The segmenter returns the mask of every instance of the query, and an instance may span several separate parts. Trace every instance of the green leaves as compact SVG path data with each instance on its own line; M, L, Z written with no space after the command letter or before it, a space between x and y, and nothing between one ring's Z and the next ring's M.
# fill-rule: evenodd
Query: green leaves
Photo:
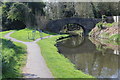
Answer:
M28 15L26 14L30 12L29 8L24 4L22 3L14 3L10 9L10 11L8 13L8 17L6 18L10 19L15 20L25 21L25 16Z
M2 5L2 12L1 10L2 14L2 23L3 29L20 29L23 27L20 26L24 26L23 28L26 27L27 25L27 28L29 23L31 27L32 26L36 25L36 21L37 21L36 17L37 15L41 15L41 16L45 14L43 10L43 9L45 6L46 5L42 2L4 2Z
M21 43L16 42L12 42L9 40L5 39L0 39L1 40L2 40L1 45L0 43L0 48L2 45L2 53L1 51L2 57L2 72L3 70L2 75L3 73L2 77L5 78L15 78L23 76L21 74L21 69L24 64L25 64L26 54L25 55L26 51L26 45L25 45Z
M27 4L29 8L30 8L32 13L35 14L35 11L40 11L42 13L40 14L45 14L43 10L43 9L45 6L46 5L42 2L28 2Z

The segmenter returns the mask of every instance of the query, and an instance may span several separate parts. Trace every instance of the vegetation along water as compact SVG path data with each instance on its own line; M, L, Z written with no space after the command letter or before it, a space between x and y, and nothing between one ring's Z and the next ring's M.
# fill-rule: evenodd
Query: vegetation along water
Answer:
M0 22L1 20L0 29L0 59L1 63L0 68L1 73L0 74L0 78L39 78L80 78L87 78L85 79L92 78L107 78L114 79L112 78L120 79L120 64L118 64L120 52L119 48L120 46L120 24L119 20L120 17L119 2L94 2L93 0L90 2L59 2L59 0L56 0L52 2L49 0L41 2L23 2L16 0L13 2L9 2L9 0L3 0L0 3Z

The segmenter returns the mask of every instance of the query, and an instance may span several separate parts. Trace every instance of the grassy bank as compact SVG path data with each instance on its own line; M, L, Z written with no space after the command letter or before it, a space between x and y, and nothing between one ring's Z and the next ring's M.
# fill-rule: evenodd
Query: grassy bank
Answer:
M6 31L0 32L0 38L4 38L4 35L14 30L8 30L10 31Z
M22 44L23 43L13 42L9 40L4 38L3 36L9 32L11 31L6 31L4 32L0 32L0 34L2 37L0 39L1 43L0 41L0 49L3 49L1 50L0 50L2 55L2 58L0 58L2 62L2 78L13 78L22 77L21 70L23 69L20 69L24 66L26 59L26 53L25 55L26 51L26 45Z
M75 68L74 66L76 65L73 64L66 58L61 54L60 55L57 51L59 50L54 46L56 43L56 39L57 39L62 36L54 36L54 37L46 39L40 40L38 43L40 46L42 53L43 56L48 66L54 77L59 78L93 78L93 77L83 73L83 72L80 71L76 69Z
M2 39L2 72L3 76L1 77L6 78L13 78L22 77L21 73L21 69L25 63L26 59L25 61L26 57L26 53L25 55L26 51L26 46L23 44L15 42L11 42L10 40Z
M17 31L12 34L11 33L11 37L15 38L22 41L29 42L34 40L35 39L40 38L42 35L42 37L49 36L49 34L45 33L39 33L39 31L32 32L35 30L30 29L26 29L28 28ZM33 35L34 35L34 39L33 40ZM41 35L41 36L40 37L40 35Z

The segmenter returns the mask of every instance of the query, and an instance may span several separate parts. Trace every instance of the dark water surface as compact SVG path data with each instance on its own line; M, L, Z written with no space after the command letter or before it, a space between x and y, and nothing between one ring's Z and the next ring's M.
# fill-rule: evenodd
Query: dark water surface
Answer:
M83 72L87 74L89 74L95 77L100 78L117 78L119 77L120 79L120 69L119 65L120 66L118 62L119 61L118 57L119 59L119 53L120 51L118 49L118 45L113 45L109 43L100 42L99 40L90 39L81 37L71 37L69 38L57 43L57 45L59 52L60 53L64 55L66 57L74 64L77 69L82 71Z

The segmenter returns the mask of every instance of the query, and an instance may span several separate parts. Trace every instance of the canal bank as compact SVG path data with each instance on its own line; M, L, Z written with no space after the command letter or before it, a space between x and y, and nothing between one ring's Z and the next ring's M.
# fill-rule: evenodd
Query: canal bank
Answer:
M93 37L94 38L99 38L108 39L112 41L115 41L120 42L120 32L119 34L120 28L119 29L120 23L116 22L112 23L102 23L100 22L97 24L96 25L91 31L89 34L89 36Z
M120 52L118 48L119 47L120 47L119 45L107 43L108 42L104 43L99 41L101 40L96 40L93 38L91 39L79 37L71 37L57 43L57 47L59 51L59 53L63 55L68 59L75 65L76 69L77 69L85 73L86 74L92 75L93 76L97 78L119 78L119 74L120 70L119 66L120 66L118 63L119 59L119 52Z
M58 50L56 46L54 45L58 42L55 41L64 35L58 35L60 36L55 36L51 38L42 40L38 42L37 42L41 49L42 55L44 58L47 64L47 65L55 78L95 78L91 76L82 72L82 71L76 69L74 64L72 63L71 62L69 59L64 57L65 56L59 53L58 54ZM67 36L66 34L65 36Z

